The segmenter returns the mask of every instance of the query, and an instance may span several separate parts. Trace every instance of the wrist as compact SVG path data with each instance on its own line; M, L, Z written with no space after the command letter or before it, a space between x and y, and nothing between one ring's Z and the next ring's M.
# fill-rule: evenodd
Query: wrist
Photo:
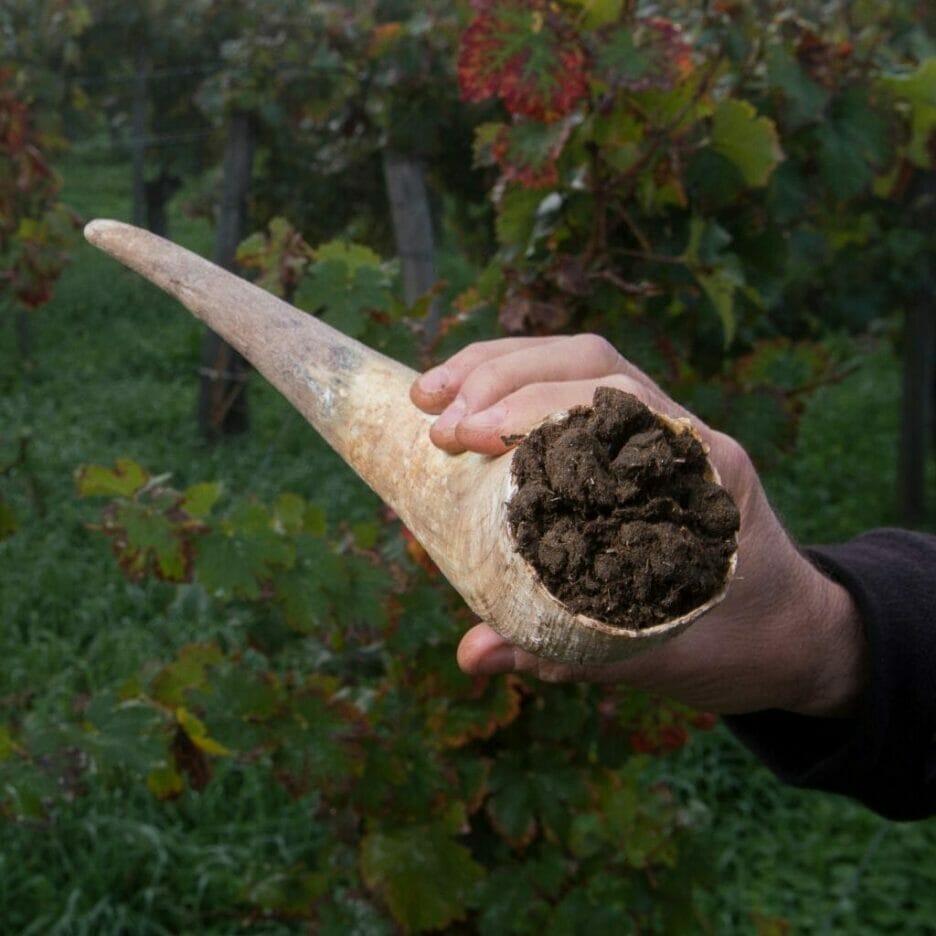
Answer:
M852 716L857 712L867 681L867 646L860 615L849 592L803 559L802 581L797 591L797 606L791 614L793 637L799 649L799 678L786 708L794 713L827 718L843 718Z

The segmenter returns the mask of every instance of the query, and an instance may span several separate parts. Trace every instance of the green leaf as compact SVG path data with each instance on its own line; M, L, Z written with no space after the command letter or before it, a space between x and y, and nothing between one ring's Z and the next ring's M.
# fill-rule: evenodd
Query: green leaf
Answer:
M723 423L724 430L739 440L751 457L760 465L769 465L779 457L794 431L789 413L785 411L782 399L769 386L766 390L741 393L734 398Z
M638 48L632 23L626 23L618 26L609 33L602 43L597 61L600 72L609 74L615 82L620 83L626 87L631 87L636 84L656 66L654 50Z
M921 168L932 168L936 159L933 148L933 139L936 132L936 56L922 61L911 75L890 77L883 80L883 84L893 92L896 96L910 105L911 140L909 150L911 159Z
M497 788L488 801L486 807L488 815L496 831L514 847L522 847L532 840L537 830L536 812L537 800L535 787L532 781L524 771L514 770L513 765L498 763L491 784L497 784Z
M519 713L521 704L521 689L517 678L491 679L480 692L475 684L462 678L459 682L466 688L461 693L447 691L428 700L428 722L434 738L447 747L460 747L477 738L487 738L500 728L512 723Z
M116 460L113 468L97 465L82 465L77 469L75 477L79 497L107 496L114 497L131 497L146 485L150 479L149 473L136 462L130 459L122 458Z
M149 688L150 695L165 706L175 708L183 704L186 693L192 690L203 689L207 686L207 677L209 668L221 664L225 657L217 644L193 644L182 648L173 662L165 666L154 678Z
M199 519L203 519L208 516L223 491L223 485L219 482L202 482L194 485L185 490L180 506L189 516Z
M160 800L169 800L181 795L184 789L184 778L173 765L163 764L150 771L146 779L147 789Z
M737 372L744 393L754 392L760 387L771 389L779 389L789 392L795 391L817 380L828 366L828 355L823 346L817 343L804 341L795 343L786 338L757 342L741 362Z
M300 496L290 492L281 492L273 504L272 510L274 527L277 531L291 535L297 534L304 529L307 507L306 501Z
M388 570L364 557L348 555L342 561L351 582L347 592L340 596L339 606L342 614L349 624L357 622L376 629L382 627L387 615L387 599L394 590L394 583Z
M292 568L276 570L272 582L274 600L281 609L288 625L299 632L309 633L332 620L334 607L343 605L351 586L348 566L330 543L320 537L303 534L295 540L296 559Z
M176 710L176 718L179 724L196 747L208 754L216 756L230 756L233 752L209 736L207 728L203 721L184 707L180 706Z
M315 252L317 262L325 262L329 261L339 263L353 273L361 268L379 269L381 265L381 258L370 247L344 240L334 240L320 245Z
M465 918L467 902L472 889L484 874L482 867L475 862L467 848L453 840L449 822L433 822L390 831L373 830L361 842L361 871L367 886L382 896L395 920L406 933L440 929Z
M744 285L744 279L738 269L726 265L709 272L696 271L696 277L719 317L722 325L725 347L733 341L736 330L735 299L737 290Z
M273 577L278 568L291 568L295 557L294 545L270 529L249 529L243 532L220 530L213 531L201 539L195 561L196 579L209 594L224 598L240 596L254 601L261 597L261 586Z
M543 898L542 894L551 892L545 883L537 881L529 872L528 863L512 863L496 870L481 881L472 895L471 904L478 912L478 933L482 936L500 936L507 933L536 933L545 927L551 916L551 907Z
M787 122L793 128L820 120L831 96L829 91L810 78L797 61L789 55L783 45L775 44L767 49L767 73L769 85L781 91L787 104Z
M500 244L516 254L523 255L533 234L537 219L538 211L543 200L543 192L513 184L507 186L497 205L496 233Z
M272 733L271 739L279 745L275 755L277 774L294 793L301 795L311 790L332 789L344 786L360 772L363 751L358 740L366 728L361 712L348 702L334 698L331 686L310 683L292 696L281 718L267 723Z
M320 871L310 871L302 865L288 869L279 869L252 883L246 893L247 899L253 904L267 911L272 911L291 915L306 916L315 902L327 894L331 885L328 876Z
M686 170L685 181L687 188L694 198L701 200L709 211L715 211L731 204L745 189L745 179L737 165L726 157L710 148L706 147L697 151L692 156ZM777 178L778 171L773 178Z
M191 552L191 546L182 529L157 506L134 502L118 503L108 522L107 529L114 537L114 548L125 574L136 580L150 574L169 582L184 582L189 579Z
M523 754L501 754L494 766L489 783L492 794L486 804L487 813L498 833L514 847L524 847L539 833L546 836L563 835L571 816L570 806L584 804L586 797L583 772L563 762L562 756L550 749L537 746Z
M341 241L332 241L321 246L316 253L316 261L307 271L299 286L295 299L297 306L311 311L324 310L322 318L334 327L353 337L361 335L368 324L370 310L386 310L390 306L389 279L377 254L365 246Z
M726 347L732 342L736 331L735 302L737 290L747 288L738 258L734 254L722 252L732 241L731 235L723 228L714 222L706 222L702 217L694 217L691 222L689 241L683 255L686 264L693 273L718 315L721 322Z
M352 534L356 548L365 550L371 550L377 545L380 529L376 522L359 522L352 525Z
M18 530L18 520L15 510L2 498L0 498L0 541L13 535Z
M165 743L166 714L150 704L137 700L121 701L111 692L105 691L94 697L85 712L85 730L73 736L69 742L80 748L94 760L99 771L108 767L134 771L145 774L164 761L166 750Z
M286 622L289 627L301 633L313 633L324 624L331 620L333 607L333 598L325 589L323 579L304 570L292 569L277 574L273 580L274 599L282 611Z
M401 611L398 625L388 640L388 648L399 657L407 659L415 657L424 647L449 644L453 646L461 627L445 599L445 595L439 588L426 584L419 584L408 589L401 597Z
M831 118L819 126L816 132L819 165L821 178L834 197L845 200L855 197L869 187L876 173L887 165L891 157L890 130L887 121L873 110L865 92L858 88L844 94L835 104Z
M767 184L773 172L784 157L775 125L769 118L757 115L755 108L749 102L736 99L728 99L719 104L713 116L711 136L711 146L738 166L748 185L754 187L761 187Z
M0 763L8 760L12 758L14 754L18 752L19 748L9 730L6 726L0 725Z
M623 0L571 0L576 5L582 7L583 15L583 24L588 30L597 29L615 22L620 19L623 8Z

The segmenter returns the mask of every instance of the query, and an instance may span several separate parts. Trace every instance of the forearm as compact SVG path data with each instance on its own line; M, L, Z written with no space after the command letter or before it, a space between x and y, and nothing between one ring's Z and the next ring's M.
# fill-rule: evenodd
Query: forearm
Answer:
M837 579L858 615L865 649L859 666L865 690L853 693L854 681L831 679L827 705L795 711L792 707L726 718L727 725L786 783L849 795L891 819L919 819L936 814L936 574L936 537L893 531L876 531L845 545L808 551L808 555L824 577ZM838 668L840 675L849 672L848 665ZM852 700L840 708L839 700Z

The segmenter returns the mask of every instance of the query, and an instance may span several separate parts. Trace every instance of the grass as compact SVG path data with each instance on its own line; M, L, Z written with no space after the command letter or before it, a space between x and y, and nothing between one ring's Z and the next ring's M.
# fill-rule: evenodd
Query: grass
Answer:
M50 305L35 316L33 366L25 370L17 360L10 327L0 333L0 466L16 459L19 437L29 434L28 461L0 482L20 517L21 529L0 545L0 707L28 705L31 719L54 726L69 719L75 699L102 690L187 641L209 639L237 623L220 619L167 586L137 586L119 577L105 544L86 530L98 507L75 499L72 477L76 465L130 456L155 471L172 470L177 486L220 477L230 490L266 497L289 488L325 506L331 518L369 519L377 502L284 402L260 381L251 382L252 432L210 449L202 445L195 429L196 376L201 330L177 305L87 246L80 246ZM5 823L0 844L0 930L35 934L232 933L240 923L224 915L248 881L260 882L273 866L299 862L314 844L313 801L290 801L281 790L227 765L202 794L187 794L172 804L157 803L140 784L89 784L84 794L62 799L49 826ZM705 844L717 885L699 897L716 933L782 932L782 921L802 933L931 933L936 915L936 822L894 826L839 798L783 788L721 729L696 738L686 750L659 763L662 774L686 803L709 817ZM799 447L765 479L772 497L797 535L812 542L840 539L870 526L891 522L898 397L897 365L888 347L865 352L862 367L842 383L822 389L805 410ZM129 173L120 165L75 160L65 167L65 199L86 216L127 217ZM211 237L206 224L174 213L174 238L206 253ZM253 921L252 932L294 932L287 923Z

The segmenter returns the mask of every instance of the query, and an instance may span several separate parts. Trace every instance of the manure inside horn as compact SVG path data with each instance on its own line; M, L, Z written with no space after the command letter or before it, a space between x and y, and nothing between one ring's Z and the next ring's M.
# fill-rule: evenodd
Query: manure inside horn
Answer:
M703 447L692 431L677 431L630 394L608 387L597 388L591 407L576 407L558 421L548 421L530 432L514 453L512 469L517 489L508 506L508 524L519 552L534 567L547 589L571 611L617 627L638 630L671 621L707 603L722 591L730 571L741 517L729 493L715 481Z

